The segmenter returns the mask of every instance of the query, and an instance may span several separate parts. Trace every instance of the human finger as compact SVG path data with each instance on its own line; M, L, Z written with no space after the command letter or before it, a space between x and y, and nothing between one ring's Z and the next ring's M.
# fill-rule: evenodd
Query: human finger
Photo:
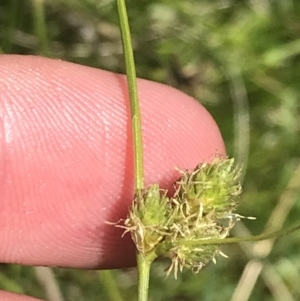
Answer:
M130 266L134 264L134 246L128 236L121 238L122 230L106 224L105 221L115 222L126 216L133 195L134 177L132 131L126 82L126 78L121 75L61 61L37 57L4 55L0 57L0 117L0 209L0 261L32 265L45 265L84 268L109 268ZM179 174L174 168L192 168L200 162L212 160L215 155L225 153L224 146L218 127L208 112L194 99L171 87L144 80L139 80L139 91L141 106L146 184L157 183L168 189Z

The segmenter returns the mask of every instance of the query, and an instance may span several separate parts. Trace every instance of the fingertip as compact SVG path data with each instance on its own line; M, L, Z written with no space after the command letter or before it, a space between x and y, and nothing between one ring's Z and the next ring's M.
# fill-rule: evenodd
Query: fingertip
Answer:
M3 301L43 301L40 299L38 299L31 297L23 295L21 295L14 293L2 291L0 291L0 300Z
M0 211L0 257L2 261L36 265L53 265L86 268L105 268L130 266L134 264L134 247L128 235L121 239L122 231L105 223L125 218L132 200L134 181L132 134L126 78L121 75L61 61L35 57L13 56L0 56L0 74L2 114L6 122L1 142L5 143L5 160L0 161L2 173L1 205L6 209ZM210 114L193 98L171 87L145 80L138 80L141 103L145 176L146 184L158 183L166 188L170 188L179 175L174 168L191 169L201 162L212 160L216 154L225 154L225 148L219 129Z

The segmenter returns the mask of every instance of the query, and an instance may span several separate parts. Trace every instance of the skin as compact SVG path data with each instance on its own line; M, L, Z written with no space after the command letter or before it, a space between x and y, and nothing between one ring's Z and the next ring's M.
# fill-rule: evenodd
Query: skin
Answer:
M115 222L125 217L132 199L134 186L132 135L125 78L121 75L57 60L29 56L1 55L0 60L0 257L0 262L27 265L38 265L88 269L118 268L136 265L134 247L128 234L121 239L122 230L105 223L105 221ZM173 181L180 176L174 168L191 169L201 162L212 160L216 154L225 154L224 144L217 125L208 112L194 99L171 87L144 80L138 80L143 129L145 184L158 183L163 187L171 189ZM37 299L0 292L0 300L31 301Z

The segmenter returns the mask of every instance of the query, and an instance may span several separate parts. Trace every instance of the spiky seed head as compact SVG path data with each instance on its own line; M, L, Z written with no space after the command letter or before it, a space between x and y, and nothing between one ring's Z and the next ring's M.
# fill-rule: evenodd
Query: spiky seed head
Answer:
M133 240L141 253L144 254L153 250L158 243L162 240L166 233L167 229L167 224L170 220L171 212L171 205L167 196L166 195L167 191L160 189L158 185L155 184L142 191L138 191L135 196L129 215L124 224L127 230L131 232Z
M229 233L235 222L243 217L235 213L237 202L236 198L241 192L241 187L238 181L240 174L240 170L234 166L234 159L227 159L217 158L211 163L201 163L192 171L182 171L182 177L174 183L176 191L173 197L168 198L166 190L160 189L158 185L153 185L144 190L137 191L128 216L124 224L125 232L130 232L138 250L146 257L148 253L170 257L171 263L168 274L173 270L176 278L178 271L186 267L196 273L211 260L215 262L216 255L220 254L225 256L220 250L220 243Z
M242 189L238 181L240 174L240 169L234 166L234 159L225 159L217 158L211 163L204 163L200 164L191 172L182 172L182 177L175 183L177 191L177 198L182 202L187 214L189 215L194 213L201 205L204 216L205 215L213 211L217 218L221 218L225 215L235 210L237 206L237 196L241 193Z

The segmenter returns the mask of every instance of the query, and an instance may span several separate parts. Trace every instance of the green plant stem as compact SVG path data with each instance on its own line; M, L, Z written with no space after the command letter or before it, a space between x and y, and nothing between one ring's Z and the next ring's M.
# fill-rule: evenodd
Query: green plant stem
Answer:
M121 294L116 282L115 278L114 278L111 270L101 270L103 271L99 271L100 279L101 282L105 290L108 297L108 300L113 301L124 301Z
M125 0L117 0L117 4L121 33L123 47L125 60L126 71L129 94L131 115L132 120L134 153L135 189L135 195L144 189L144 178L143 155L142 132L140 110L137 85L136 74L132 44L128 19L126 8ZM151 253L144 257L144 256L137 251L138 279L138 301L147 301L148 299L149 282L150 268L153 261L157 256Z
M181 240L180 243L184 245L192 245L197 246L201 245L228 244L243 242L250 241L257 241L284 236L296 231L300 230L300 225L296 226L286 230L277 231L269 233L265 233L258 235L254 236L238 237L227 238L221 239L209 239L205 240L191 241Z
M32 0L33 9L34 15L34 19L35 33L38 38L39 48L39 50L40 54L48 56L50 55L50 51L48 45L47 27L45 19L44 6L44 0Z
M273 238L278 238L292 233L296 231L300 230L300 225L296 226L286 230L277 231L269 233L265 233L258 235L254 236L236 237L216 239L212 239L186 240L178 240L178 245L188 246L193 247L199 247L205 245L220 245L246 242L257 241L265 240ZM166 254L173 246L173 242L165 241L160 244L156 249L156 254L159 256Z
M150 253L145 257L140 253L137 254L138 275L138 301L147 301L148 299L149 282L150 270L152 262L154 261L157 256L153 251L152 253Z
M4 32L4 36L3 49L4 53L11 53L13 37L13 32L17 27L17 20L19 21L21 20L17 17L20 17L18 13L21 5L18 0L11 0L9 3L9 10L7 16L7 28Z
M9 279L11 278L7 276L2 272L0 272L0 277L1 289L20 294L24 294L25 293L23 289L18 283L16 280Z
M125 0L117 0L118 11L121 33L123 47L124 53L128 86L129 93L131 114L132 120L134 151L134 159L135 181L135 191L142 190L144 187L144 180L143 157L142 134L141 123L140 110L136 77L136 73L133 52L130 31L127 14Z

